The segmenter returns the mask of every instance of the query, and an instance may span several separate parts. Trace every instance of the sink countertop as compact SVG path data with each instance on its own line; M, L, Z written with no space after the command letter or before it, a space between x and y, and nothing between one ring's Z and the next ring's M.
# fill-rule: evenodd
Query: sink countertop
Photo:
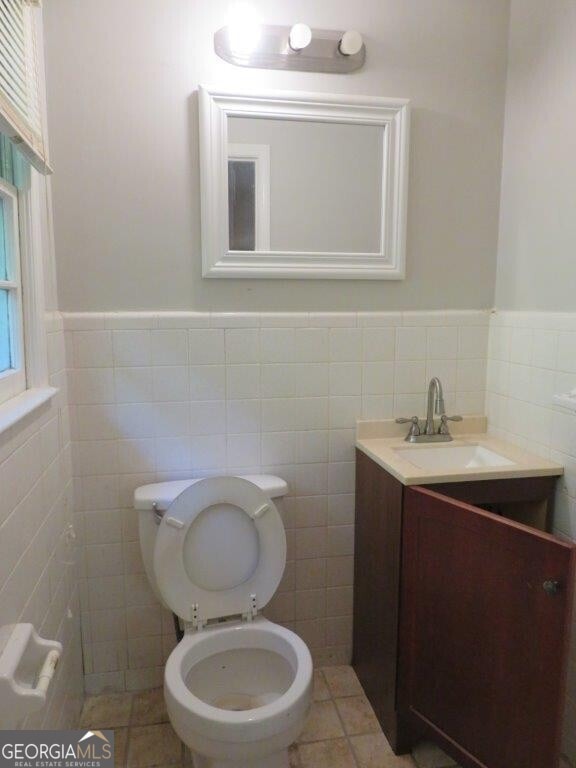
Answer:
M404 440L410 426L405 424L397 425L393 420L373 421L358 421L357 427L356 447L395 477L404 485L429 484L483 480L521 478L545 476L561 476L565 469L559 464L531 453L513 444L502 441L487 434L487 421L485 417L465 417L463 421L450 424L450 430L455 440L447 443L409 443ZM444 447L455 447L469 445L480 445L503 456L513 462L513 465L485 467L464 468L458 467L451 470L424 469L415 465L397 453L396 449L412 449L416 451L421 448L440 450Z

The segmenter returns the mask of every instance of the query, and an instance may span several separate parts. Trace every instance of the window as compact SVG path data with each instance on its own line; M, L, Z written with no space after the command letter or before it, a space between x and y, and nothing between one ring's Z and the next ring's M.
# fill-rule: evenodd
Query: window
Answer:
M42 70L37 69L42 62L37 56L37 28L41 20L39 0L0 0L0 429L1 433L50 400L58 391L49 385L44 305L43 256L49 254L50 244L47 188L41 189L40 175L50 173L41 121Z
M23 321L21 271L19 238L18 191L13 182L13 162L12 151L5 137L1 137L0 151L2 179L0 177L0 404L26 389L26 380L23 347Z

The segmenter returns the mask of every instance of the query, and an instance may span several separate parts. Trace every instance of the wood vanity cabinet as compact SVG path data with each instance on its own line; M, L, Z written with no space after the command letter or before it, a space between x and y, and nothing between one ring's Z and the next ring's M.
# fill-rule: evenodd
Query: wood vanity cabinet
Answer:
M406 487L359 449L357 455L353 665L395 753L407 752L421 739L433 740L463 766L470 768L554 768L558 767L576 547L548 534L555 477L482 481Z

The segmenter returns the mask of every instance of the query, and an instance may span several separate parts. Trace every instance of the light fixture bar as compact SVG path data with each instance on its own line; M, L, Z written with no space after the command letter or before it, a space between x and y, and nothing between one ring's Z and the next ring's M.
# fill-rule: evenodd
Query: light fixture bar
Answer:
M234 49L230 41L234 39L228 27L223 27L214 34L214 51L224 60L237 66L256 68L318 72L343 74L354 71L362 67L365 61L366 49L360 37L360 47L358 51L347 56L340 50L340 44L347 32L313 29L310 43L300 50L294 50L290 44L290 34L293 27L283 26L262 25L259 29L257 44L249 51Z

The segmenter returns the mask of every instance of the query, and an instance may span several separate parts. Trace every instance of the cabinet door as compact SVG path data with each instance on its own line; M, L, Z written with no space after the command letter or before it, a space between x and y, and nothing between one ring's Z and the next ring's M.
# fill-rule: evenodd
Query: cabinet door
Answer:
M555 768L558 764L574 566L574 547L549 535L431 491L416 487L405 490L402 563L400 711L408 724L436 739L465 765L492 768Z

